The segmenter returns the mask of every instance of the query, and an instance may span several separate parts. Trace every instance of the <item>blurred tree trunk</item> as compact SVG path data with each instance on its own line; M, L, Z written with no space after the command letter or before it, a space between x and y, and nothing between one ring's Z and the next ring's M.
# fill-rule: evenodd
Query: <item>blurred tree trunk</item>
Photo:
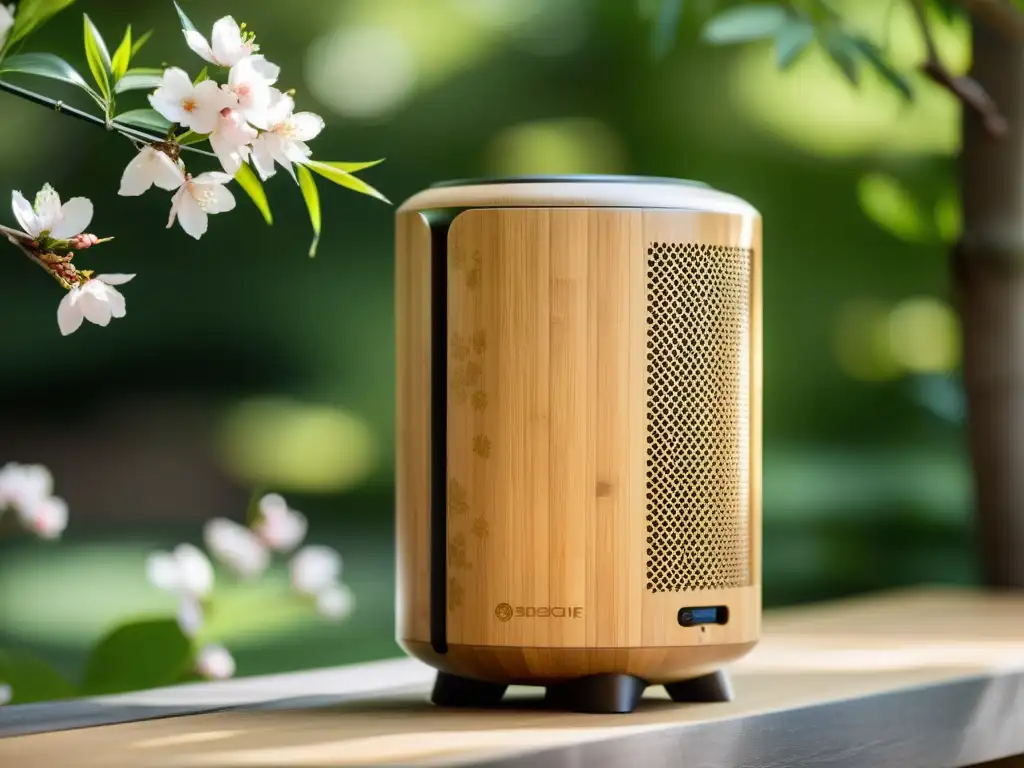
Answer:
M967 401L968 431L975 483L976 527L981 547L985 580L991 586L1024 588L1024 346L1024 47L977 20L973 25L973 77L994 100L1010 126L1007 134L999 138L990 137L976 112L964 108L961 167L964 220L963 237L954 254L954 280L964 332L964 384Z

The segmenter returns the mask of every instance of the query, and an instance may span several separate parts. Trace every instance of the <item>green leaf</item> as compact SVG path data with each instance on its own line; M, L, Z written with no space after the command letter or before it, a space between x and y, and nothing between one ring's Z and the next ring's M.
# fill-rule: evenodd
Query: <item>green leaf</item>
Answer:
M313 177L304 165L297 165L296 169L299 183L309 214L314 234L314 238L310 247L309 258L315 257L321 233L321 211L318 191Z
M197 144L209 138L208 135L198 134L190 130L189 130L179 136L175 137L175 141L179 144L185 146Z
M81 75L68 63L54 54L46 53L27 53L9 57L0 62L0 73L14 73L35 75L72 84L92 93L92 89Z
M924 215L921 207L908 190L895 178L882 174L867 174L859 180L857 186L858 201L862 210L868 218L884 230L902 240L915 243L926 243L932 241L933 231L931 224Z
M355 173L378 165L384 162L384 158L373 161L357 162L331 162L326 164L339 170L349 173Z
M0 682L10 686L12 695L11 704L21 704L69 698L77 695L74 686L48 664L28 654L17 652L0 650Z
M311 170L335 183L360 193L374 197L386 203L390 204L389 200L381 193L365 182L351 174L345 167L352 167L352 163L310 161L304 164Z
M968 15L966 9L956 0L935 0L935 4L942 15L948 22ZM1020 6L1018 1L1018 7Z
M908 79L892 66L881 49L874 42L862 37L854 37L853 43L866 59L882 77L894 87L908 100L912 100L914 95L913 90Z
M110 81L111 73L111 61L108 49L99 32L88 16L84 13L84 42L87 61L91 72L101 94L109 101L112 94Z
M183 31L196 31L195 27L175 0L174 5L181 23Z
M120 80L127 71L130 63L132 47L132 40L131 27L130 24L127 28L124 38L112 57L111 64L112 75L115 82Z
M208 79L208 67L205 65L194 80L192 85L196 85L204 80Z
M267 198L261 181L248 165L243 164L234 178L248 195L262 214L267 224L272 225L273 219ZM178 143L184 143L182 139L178 139ZM205 139L201 135L198 140ZM184 138L189 135L185 134Z
M129 126L165 133L171 128L172 124L156 111L152 109L134 109L118 115L114 118L114 122Z
M130 58L134 59L139 52L152 36L154 30L149 30L133 43L130 53Z
M815 30L813 25L805 19L793 19L782 26L778 31L775 37L775 44L778 67L785 70L795 63L806 50L815 37Z
M157 619L126 624L116 628L102 638L93 649L87 662L82 689L85 694L110 694L157 687L171 683L190 667L193 657L192 643L182 632L175 619Z
M743 42L771 37L777 34L788 18L787 11L780 5L742 5L725 10L710 20L703 28L702 39L706 42L714 44L725 44Z
M653 55L656 60L662 58L667 54L675 40L677 31L684 7L684 0L659 0L658 12L654 27L653 44Z
M268 574L256 583L218 583L216 599L206 610L203 626L195 640L196 648L211 643L229 645L236 643L252 643L254 638L261 638L285 629L297 631L314 626L321 621L313 606L307 601L295 599L289 588L287 574Z
M850 83L856 86L859 82L859 63L858 56L860 52L854 41L850 37L839 31L831 31L826 34L824 42L826 51L831 59L839 68Z
M162 83L163 70L155 68L134 68L126 71L115 87L115 93L121 93L136 90L154 90Z
M72 4L76 0L21 0L16 7L15 23L3 47L3 52L11 49L13 45L37 30L57 14Z

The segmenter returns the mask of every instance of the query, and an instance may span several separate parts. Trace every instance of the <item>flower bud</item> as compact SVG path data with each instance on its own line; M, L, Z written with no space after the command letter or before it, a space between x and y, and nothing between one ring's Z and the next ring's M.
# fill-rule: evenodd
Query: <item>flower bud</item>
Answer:
M82 233L68 240L69 247L75 249L79 250L88 248L99 243L99 238L93 234L86 233Z

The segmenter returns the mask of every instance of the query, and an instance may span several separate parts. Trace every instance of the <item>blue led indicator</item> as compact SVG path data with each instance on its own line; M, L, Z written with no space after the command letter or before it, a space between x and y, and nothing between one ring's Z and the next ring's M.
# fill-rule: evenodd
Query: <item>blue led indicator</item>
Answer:
M690 627L712 624L725 625L728 621L729 615L728 606L705 606L701 607L685 607L680 609L678 613L678 621L681 626Z

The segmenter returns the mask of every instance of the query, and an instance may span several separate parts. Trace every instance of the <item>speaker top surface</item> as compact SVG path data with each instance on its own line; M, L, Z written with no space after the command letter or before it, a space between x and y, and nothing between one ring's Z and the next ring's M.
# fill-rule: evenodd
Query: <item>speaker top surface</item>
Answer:
M542 184L563 183L592 184L596 183L657 184L673 184L710 189L709 185L699 181L669 177L630 175L569 174L565 175L532 175L460 179L439 181L431 184L430 189L442 188L523 183L537 183Z
M717 190L702 182L676 178L621 175L532 175L439 181L408 199L399 209L399 213L437 209L505 207L594 207L672 209L759 216L758 211L739 197Z

